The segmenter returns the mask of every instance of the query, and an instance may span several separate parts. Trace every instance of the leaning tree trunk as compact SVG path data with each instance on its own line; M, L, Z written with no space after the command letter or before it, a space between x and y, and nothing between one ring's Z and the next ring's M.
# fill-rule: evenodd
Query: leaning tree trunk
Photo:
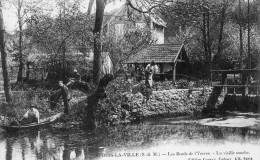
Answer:
M94 53L93 70L93 82L97 84L99 81L101 73L101 37L101 32L102 28L103 18L105 3L103 0L96 0L96 17L95 21L94 36Z
M4 34L4 30L3 28L4 24L3 22L2 7L1 0L0 3L0 42L1 56L2 64L2 68L4 83L4 90L5 92L6 102L9 103L12 101L11 98L11 91L9 78L8 71L7 63L6 59L7 61L7 56L5 50Z
M87 105L84 109L85 114L86 113L84 117L84 123L85 129L94 129L97 127L96 116L96 110L98 103L100 99L106 98L106 96L105 89L109 82L113 80L114 79L113 75L107 74L102 78L101 78L99 83L98 86L97 90L87 98Z

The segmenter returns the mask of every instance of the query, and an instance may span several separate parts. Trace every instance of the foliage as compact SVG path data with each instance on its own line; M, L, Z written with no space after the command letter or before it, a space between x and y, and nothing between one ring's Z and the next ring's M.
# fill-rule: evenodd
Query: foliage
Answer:
M133 113L135 112L134 108L129 108L129 104L128 97L131 93L134 94L138 94L132 92L133 87L143 83L144 86L144 82L138 83L134 81L133 80L130 84L130 80L126 81L124 77L119 77L110 82L106 89L107 98L104 99L99 101L97 109L97 115L99 124L106 124L123 121L128 120L132 120L138 117L140 115ZM204 87L210 85L202 81L196 81L192 80L192 81L185 79L178 79L175 85L172 81L153 82L153 91L158 91L176 89L176 88L183 89L190 89L194 87ZM144 92L141 85L139 92ZM141 96L145 98L145 95ZM200 99L196 100L200 102Z
M176 83L178 87L178 88L182 89L190 87L189 86L189 81L185 79L179 79L179 81L178 79Z
M162 14L167 23L167 27L165 31L166 39L168 42L179 43L184 43L187 52L189 56L192 68L199 68L192 71L194 74L201 78L205 78L208 74L206 68L209 68L209 61L213 62L212 69L231 69L238 65L239 61L238 60L240 51L239 34L239 25L238 1L225 1L227 0L215 1L208 0L206 1L178 1L169 5L163 4L159 7L158 11ZM259 52L258 42L254 41L258 38L259 32L256 21L259 17L257 10L259 1L254 1L250 3L250 13L249 17L251 29L251 45L252 63L253 69L257 63L257 52ZM247 1L242 3L242 9L243 43L244 44L243 57L244 64L246 64L248 60L247 49L247 26L248 20L247 7ZM209 27L205 26L208 24L203 21L207 21L207 14L204 15L208 9L209 13ZM219 55L220 59L216 59L215 55ZM220 29L223 22L223 30ZM207 30L210 33L207 35Z
M247 1L243 1L241 0L241 14L242 16L240 18L239 10L239 6L237 5L234 6L234 10L233 11L230 15L230 21L235 24L239 25L241 20L241 24L244 29L245 30L248 25L248 3ZM251 1L250 4L250 9L249 17L250 25L257 24L257 20L259 16L257 12L258 5L257 3L259 2L255 1Z
M239 29L237 25L232 24L228 24L225 33L228 38L227 41L226 47L223 53L221 53L221 59L226 61L226 63L223 63L223 61L219 62L221 66L221 68L225 69L225 68L227 69L234 68L234 66L239 66L239 56L238 56L240 52L239 35L237 34ZM252 55L252 68L255 68L259 62L258 61L258 53L260 50L259 41L260 39L259 34L259 30L255 27L257 26L253 26L251 30L250 37L250 47L251 45L250 51ZM247 31L243 31L243 59L244 67L246 67L246 65L248 58L248 48L247 44L248 40L248 33ZM228 68L226 68L227 67L225 66L231 66Z
M104 42L103 48L104 50L109 52L111 56L111 58L115 67L116 68L125 61L131 56L136 53L150 44L154 42L152 38L152 36L151 31L146 28L137 28L133 30L129 29L126 29L124 34L122 38L117 40L115 40L114 35L109 35L103 39L103 44Z
M176 88L175 84L171 81L165 80L166 81L153 82L153 90L159 91L163 90L167 90L174 89Z
M55 16L35 10L33 10L30 17L26 20L27 24L27 27L25 31L26 36L30 39L30 43L34 45L37 49L49 55L51 59L55 59L55 60L63 58L64 48L66 53L75 54L78 52L80 52L87 56L88 48L84 47L91 45L92 41L93 18L86 15L80 11L80 3L79 1L71 3L67 2L65 5L58 3L56 4L58 9L60 10L60 14Z

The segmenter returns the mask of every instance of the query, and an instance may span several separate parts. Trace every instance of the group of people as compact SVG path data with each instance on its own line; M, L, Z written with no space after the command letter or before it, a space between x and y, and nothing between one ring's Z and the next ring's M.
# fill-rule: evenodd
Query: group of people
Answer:
M31 102L29 106L29 107L28 111L24 114L22 118L19 122L19 124L32 123L39 123L40 121L40 115L38 109L37 111L37 106L35 102ZM148 88L152 88L153 82L153 76L154 74L159 72L159 68L155 63L153 60L152 62L145 67L144 72L145 80L145 84ZM59 98L60 97L62 97L64 105L64 113L67 114L68 114L68 107L69 97L69 93L67 85L64 84L62 80L58 82L59 86L59 92L60 92L56 98L56 102ZM73 74L73 78L76 80L80 80L80 76L77 71L78 70L74 69ZM137 67L137 73L142 74L143 74L143 70L140 68L138 69Z
M11 126L15 126L27 124L34 123L39 123L40 121L40 114L38 110L37 111L38 106L37 106L36 102L32 101L30 101L28 107L29 108L26 112L22 117L20 120L15 120L10 123ZM68 115L68 103L69 99L68 88L63 82L64 81L59 81L58 84L59 84L60 96L62 96L64 105L64 113L67 113Z

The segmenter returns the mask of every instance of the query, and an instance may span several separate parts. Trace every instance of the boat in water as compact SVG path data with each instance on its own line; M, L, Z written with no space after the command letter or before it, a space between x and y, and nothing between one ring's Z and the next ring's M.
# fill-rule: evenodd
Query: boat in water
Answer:
M28 129L32 129L39 128L44 126L49 125L57 121L63 114L64 113L58 113L54 115L43 119L41 119L39 123L32 123L24 125L12 126L13 125L0 124L0 128L8 132L12 132Z

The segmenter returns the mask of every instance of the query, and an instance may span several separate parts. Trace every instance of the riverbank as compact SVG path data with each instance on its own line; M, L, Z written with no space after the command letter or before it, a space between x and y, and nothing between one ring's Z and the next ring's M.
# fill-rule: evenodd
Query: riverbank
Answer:
M147 102L146 101L146 97L142 94L140 89L134 92L133 89L134 84L127 81L120 77L111 82L106 89L107 98L100 100L97 109L97 120L100 125L112 123L125 123L136 119L154 117L172 117L188 115L195 117L200 116L205 110L210 111L208 117L214 116L220 108L223 109L223 103L226 99L223 94L220 94L213 106L208 107L208 101L212 96L213 88L206 85L203 87L189 87L189 89L180 89L182 83L172 84L174 83L168 81L166 82L157 83ZM12 107L18 114L19 119L27 109L27 102L30 97L36 101L41 117L48 117L56 113L63 111L63 105L61 101L59 101L55 109L51 110L48 103L48 98L51 92L51 91L42 89L41 89L18 92L14 92L15 101ZM69 106L69 115L62 118L62 123L66 124L68 123L79 124L81 123L84 116L84 109L87 105L87 95L79 91L71 90L71 98ZM221 111L228 111L228 107Z

